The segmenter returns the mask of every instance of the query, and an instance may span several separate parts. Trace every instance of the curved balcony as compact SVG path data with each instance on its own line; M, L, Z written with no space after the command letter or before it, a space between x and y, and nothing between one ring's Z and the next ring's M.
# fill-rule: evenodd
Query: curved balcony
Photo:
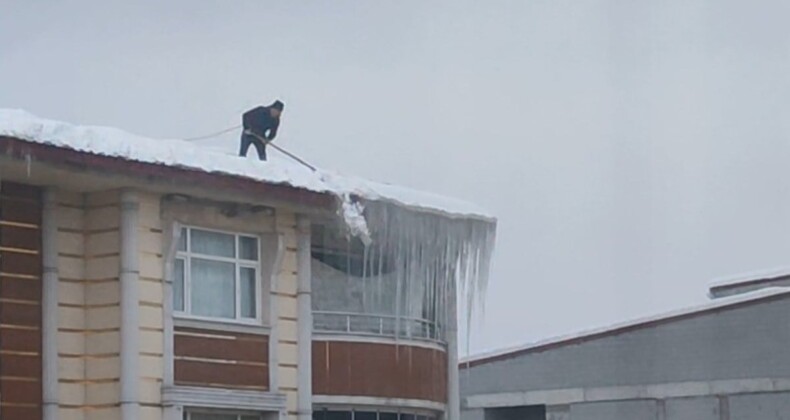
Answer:
M312 275L313 330L315 334L347 335L437 342L441 343L444 339L443 325L446 321L446 302L448 298L435 278L429 275L427 270L420 268L409 268L401 259L381 251L367 249L360 243L346 238L334 230L324 227L314 227L313 234L311 271Z
M331 228L314 225L311 262L313 331L312 358L314 400L319 406L330 407L329 413L337 414L344 407L355 407L370 418L371 407L382 407L401 413L424 413L428 419L445 410L448 388L448 359L444 327L448 321L446 310L448 297L431 271L411 266L400 256L378 247L366 248L360 243Z

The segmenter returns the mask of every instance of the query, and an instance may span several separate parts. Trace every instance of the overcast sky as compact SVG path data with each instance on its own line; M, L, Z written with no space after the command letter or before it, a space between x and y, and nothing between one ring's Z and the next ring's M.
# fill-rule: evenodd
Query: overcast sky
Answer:
M790 264L790 25L790 2L725 0L631 1L470 1L438 2L306 1L302 2L224 1L4 1L0 2L0 107L22 108L41 116L87 124L110 125L153 137L192 137L236 125L244 109L279 98L287 104L277 143L322 167L453 196L479 203L499 216L498 240L485 317L472 331L471 352L508 346L704 302L707 282L713 278ZM238 140L235 133L201 143L235 152Z

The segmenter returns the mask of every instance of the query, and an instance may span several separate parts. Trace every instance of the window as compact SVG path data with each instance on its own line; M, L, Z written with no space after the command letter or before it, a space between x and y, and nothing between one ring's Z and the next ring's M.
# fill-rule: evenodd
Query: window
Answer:
M419 415L407 412L375 411L352 410L344 411L332 410L317 408L313 410L313 420L416 420L436 420L435 415Z
M173 284L173 306L176 313L199 318L251 321L259 319L260 312L259 257L259 241L257 237L252 236L193 228L183 228L180 235L174 267Z
M237 414L231 413L209 412L185 411L183 418L185 420L262 420L262 416L257 414Z

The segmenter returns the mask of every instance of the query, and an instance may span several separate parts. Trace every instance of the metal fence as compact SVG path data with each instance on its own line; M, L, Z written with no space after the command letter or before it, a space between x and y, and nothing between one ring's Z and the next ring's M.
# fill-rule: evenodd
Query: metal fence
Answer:
M441 329L432 321L417 318L399 317L391 315L369 314L329 311L313 311L313 317L314 331L324 333L392 337L440 341L444 338Z

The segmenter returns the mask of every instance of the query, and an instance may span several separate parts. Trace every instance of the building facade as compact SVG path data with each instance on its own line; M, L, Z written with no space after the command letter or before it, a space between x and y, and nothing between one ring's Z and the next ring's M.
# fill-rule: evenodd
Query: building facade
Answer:
M59 126L54 131L46 120L39 131L8 126L0 140L0 419L86 420L91 419L239 420L270 419L309 420L422 420L458 417L455 294L436 290L448 286L430 275L419 277L404 270L413 264L382 245L371 223L372 243L364 244L337 221L338 194L246 176L248 165L268 165L194 149L181 152L220 160L218 166L243 165L239 173L218 173L174 162L151 162L127 153L146 146L112 136L114 132ZM81 147L80 138L123 143L127 156ZM434 218L447 209L414 208L389 202L390 212L407 212ZM361 195L354 200L374 206Z
M717 285L711 288L712 302L702 306L539 343L514 350L470 358L461 363L462 418L466 420L607 420L616 419L639 420L769 420L790 419L790 358L786 350L790 344L790 329L787 321L790 314L790 289L779 287L786 282L787 273L770 278L749 279Z

